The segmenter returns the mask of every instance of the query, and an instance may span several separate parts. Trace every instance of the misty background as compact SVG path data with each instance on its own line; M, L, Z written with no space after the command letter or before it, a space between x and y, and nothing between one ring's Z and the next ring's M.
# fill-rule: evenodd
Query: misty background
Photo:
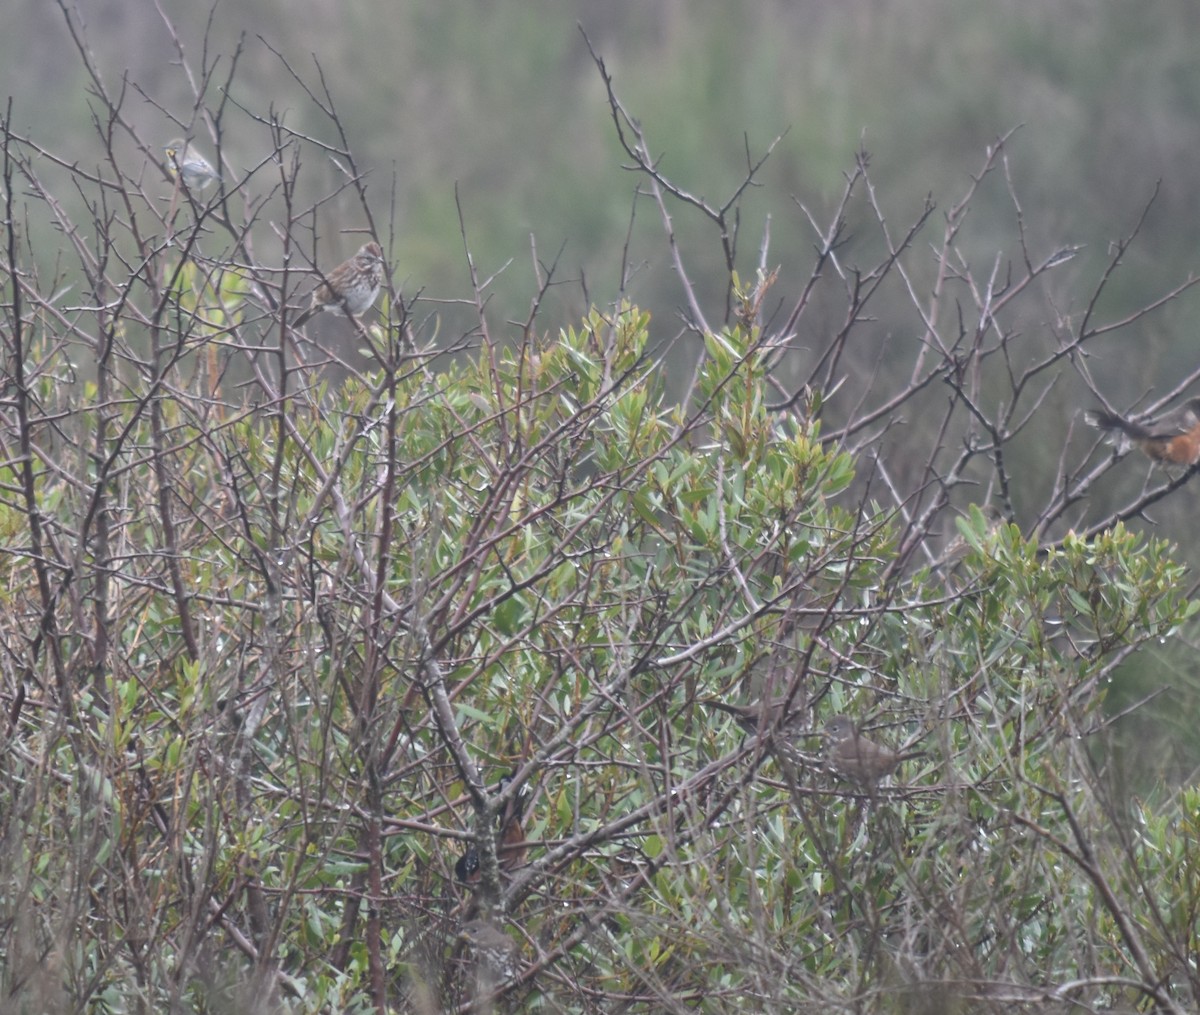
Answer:
M1019 254L1020 227L1036 251L1081 246L1068 269L1056 272L1020 329L1048 343L1090 311L1115 321L1196 273L1197 165L1200 160L1200 7L1185 0L1133 3L912 0L908 3L525 0L431 4L399 0L187 4L174 0L85 0L69 8L86 27L86 44L138 135L162 145L187 125L204 155L217 157L211 114L220 107L220 156L227 187L262 169L272 149L262 122L272 112L296 133L334 142L333 126L301 85L324 81L346 128L399 289L426 297L426 334L458 334L457 302L471 293L467 246L481 278L490 278L488 315L494 337L518 339L543 268L558 261L537 325L548 334L623 296L648 309L664 346L682 331L682 296L655 207L634 197L641 178L625 170L603 85L580 29L605 61L624 107L640 121L666 175L697 196L722 204L775 139L783 136L741 204L738 272L750 279L761 259L781 271L774 298L785 305L811 270L817 240L804 209L821 221L835 205L858 152L868 151L878 203L898 231L915 221L929 196L938 206L917 246L940 237L943 211L966 192L988 146L1009 132L1009 178L992 177L971 206L972 226L961 255L983 275ZM42 0L3 0L5 31L0 32L0 93L11 97L12 128L46 148L48 164L103 165L90 83L60 5ZM1090 376L1112 406L1122 411L1170 389L1200 364L1192 293L1091 344ZM1017 524L1042 501L1064 443L1094 439L1078 430L1091 395L1066 375L1020 449L1017 469L1030 485L1012 493ZM713 225L677 207L674 224L710 323L726 320L727 279ZM1171 712L1185 741L1197 710L1189 637L1135 660L1138 688L1172 685ZM846 360L849 373L886 369L888 344L916 339L910 305L897 294L895 318L885 297L875 307L880 348ZM350 193L323 203L313 224L334 261L358 247L338 230L364 226ZM1158 506L1151 530L1174 540L1193 566L1200 558L1188 539L1196 491L1192 483ZM1146 482L1147 465L1131 456L1095 496L1094 516L1127 499ZM339 169L310 152L300 184L309 201L337 187ZM883 242L865 219L839 254L842 264L871 263ZM1088 303L1119 241L1145 213L1145 221L1095 308ZM132 176L162 172L122 133L115 139ZM905 452L902 432L889 447L901 466ZM670 355L688 359L687 342L677 342ZM53 227L31 217L30 234Z

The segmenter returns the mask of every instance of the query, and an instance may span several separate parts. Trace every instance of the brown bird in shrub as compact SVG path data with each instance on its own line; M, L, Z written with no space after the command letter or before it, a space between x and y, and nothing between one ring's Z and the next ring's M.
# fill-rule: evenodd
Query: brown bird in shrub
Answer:
M459 937L469 945L473 953L475 968L475 994L489 993L517 978L520 968L520 956L518 946L509 936L485 919L474 919L465 924L460 931Z
M384 266L382 251L378 244L372 241L363 245L355 255L332 270L312 294L309 307L294 320L293 327L300 327L317 313L328 311L336 315L356 317L370 308L378 297L383 282Z
M860 734L851 719L844 715L836 715L824 725L824 733L827 738L827 756L832 768L847 779L866 785L871 785L893 772L903 761L919 756L920 752L902 753L888 747L872 742Z

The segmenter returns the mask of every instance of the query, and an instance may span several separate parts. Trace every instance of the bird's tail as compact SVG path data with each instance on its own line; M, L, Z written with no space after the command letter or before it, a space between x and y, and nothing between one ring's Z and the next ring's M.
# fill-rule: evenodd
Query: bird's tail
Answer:
M700 704L719 710L738 717L742 717L742 711L737 707L719 699L709 698L697 698L696 701Z
M1145 428L1104 410L1089 410L1084 413L1084 420L1088 425L1108 432L1110 443L1120 439L1118 434L1132 440L1140 440L1150 438L1150 434Z

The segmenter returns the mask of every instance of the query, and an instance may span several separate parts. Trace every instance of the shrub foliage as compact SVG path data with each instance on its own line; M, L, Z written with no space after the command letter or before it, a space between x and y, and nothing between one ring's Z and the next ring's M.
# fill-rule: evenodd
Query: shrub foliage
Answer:
M808 279L786 286L767 261L740 275L736 212L754 170L715 206L671 184L599 61L618 134L658 213L694 215L716 227L728 286L704 295L667 228L662 252L676 260L684 325L651 319L623 292L558 326L540 321L547 270L527 321L496 334L479 281L476 328L452 339L436 334L438 301L388 286L377 314L288 327L308 288L363 240L319 234L295 186L317 145L251 110L274 155L205 195L189 193L102 91L101 170L62 165L4 120L1 693L6 715L0 812L0 994L14 1011L669 1011L982 1011L1108 1009L1184 1011L1197 1005L1197 801L1189 791L1130 795L1100 744L1111 672L1141 645L1171 638L1196 610L1170 547L1124 526L1191 476L1154 473L1135 501L1081 527L1072 512L1106 471L1141 466L1079 442L1051 455L1043 503L1014 508L1010 462L1047 463L1023 437L1055 411L1049 392L1107 325L1086 313L1039 346L1015 327L1072 249L1004 251L1007 272L979 277L956 255L973 193L1005 162L1002 139L949 211L933 254L915 243L935 214L931 203L898 235L879 206L865 154L848 173L842 203L823 224L809 216L816 247ZM825 758L820 727L836 713L851 714L871 738L916 754L878 786L846 781ZM506 932L520 955L515 981L482 991L458 929L481 916ZM755 733L706 702L782 698L798 719ZM332 149L362 228L385 241L351 151ZM871 307L886 296L907 309L907 338L879 338ZM198 108L194 141L215 151L229 110ZM852 268L850 218L862 220L878 260ZM472 849L479 880L458 884L455 865Z

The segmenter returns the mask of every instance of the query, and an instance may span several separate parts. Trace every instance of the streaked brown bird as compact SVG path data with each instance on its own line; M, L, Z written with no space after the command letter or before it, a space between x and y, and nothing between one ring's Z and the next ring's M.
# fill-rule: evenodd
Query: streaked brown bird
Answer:
M294 320L293 327L301 327L315 314L325 311L341 316L356 317L370 308L378 297L383 280L384 262L381 248L375 241L363 245L355 255L332 270L312 294L309 307Z
M1122 449L1135 445L1154 461L1191 467L1200 462L1200 398L1193 398L1176 409L1158 418L1141 423L1131 421L1103 410L1089 410L1083 415L1087 424L1107 432L1107 440Z
M487 920L481 918L468 921L461 929L459 937L470 946L474 957L476 994L489 993L512 982L517 977L520 970L520 954L517 944L506 934Z
M780 719L785 727L798 723L801 719L801 713L792 701L792 710L784 717L784 710L790 705L786 697L745 705L730 703L718 699L706 698L698 699L699 703L726 713L734 717L738 724L750 734L769 730L780 724Z
M860 734L851 719L844 715L837 715L828 720L824 727L824 733L827 738L827 756L832 767L841 775L860 784L871 785L893 772L903 761L918 756L921 752L901 753L888 747L872 742Z
M510 871L523 864L527 850L527 845L523 821L525 809L533 793L527 783L521 787L507 802L496 818L496 847L498 864L502 871ZM480 879L480 859L477 845L471 842L457 861L455 867L455 878L461 883L474 886ZM495 794L502 792L511 781L516 772L502 776L495 786Z

